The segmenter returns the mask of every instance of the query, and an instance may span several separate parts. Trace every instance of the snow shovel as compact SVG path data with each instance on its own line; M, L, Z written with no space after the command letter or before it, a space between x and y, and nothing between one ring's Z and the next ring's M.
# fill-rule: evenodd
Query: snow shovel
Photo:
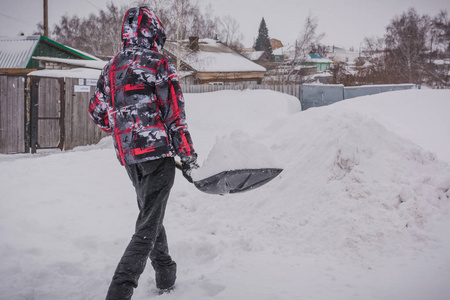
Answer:
M283 171L283 169L273 168L263 168L259 169L241 169L225 171L219 173L198 181L193 181L196 188L203 192L211 194L217 194L221 195L229 193L238 193L252 190L265 184L270 181ZM176 161L176 167L182 171L182 164Z

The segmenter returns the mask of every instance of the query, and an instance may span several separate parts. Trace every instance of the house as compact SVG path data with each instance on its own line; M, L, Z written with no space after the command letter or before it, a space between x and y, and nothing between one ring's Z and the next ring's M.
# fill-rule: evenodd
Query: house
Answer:
M64 149L68 150L78 146L96 143L105 135L89 118L86 113L90 97L93 93L102 68L107 62L86 53L60 44L42 36L20 36L16 37L0 37L0 85L2 92L0 96L0 120L17 120L13 122L0 122L0 153L34 153L40 149Z
M302 64L306 66L316 66L317 70L317 72L323 72L329 69L331 65L332 61L330 59L324 58L316 54L310 53Z
M259 65L263 67L268 71L272 70L278 67L280 62L276 62L273 60L273 56L270 56L267 52L263 51L256 51L252 48L251 50L247 50L245 51L241 49L240 52L243 55L247 58Z
M287 45L289 46L284 46L276 49L272 51L273 61L276 62L283 62L287 60L293 59L295 55L295 47L291 45Z
M346 49L333 46L332 52L328 54L328 58L333 61L336 62L348 64L354 64L356 60L356 59L360 57L360 53L358 52L346 50Z
M270 42L272 50L272 51L283 47L283 43L280 40L272 38L271 37Z
M181 47L177 50L177 41L166 41L165 46L163 51L173 62L177 62L177 55L180 61L180 66L177 67L180 77L180 82L188 84L229 84L235 82L253 84L261 83L263 77L266 72L265 68L257 64L223 44L219 41L211 39L205 39L192 38L181 42Z
M294 63L297 67L297 69L309 69L308 73L306 74L310 75L323 72L328 70L333 62L330 59L324 58L317 54L311 53L307 54L309 55L303 55L294 59Z
M0 73L7 74L27 74L32 71L40 69L52 68L56 67L57 62L48 62L46 63L34 57L45 57L62 58L76 60L98 60L93 56L83 52L63 45L43 36L37 35L32 36L0 37Z
M440 82L436 85L444 88L448 88L450 84L450 60L449 58L445 58L443 59L439 59L433 60L433 64L435 69L435 73L438 78L440 78L441 79L437 81Z

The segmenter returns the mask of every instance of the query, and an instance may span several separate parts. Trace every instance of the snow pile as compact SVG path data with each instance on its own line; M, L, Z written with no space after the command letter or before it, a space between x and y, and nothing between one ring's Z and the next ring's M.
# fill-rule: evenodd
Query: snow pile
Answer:
M214 146L208 155L207 159L202 165L200 169L194 170L192 175L195 180L200 180L227 170L262 168L277 168L278 164L273 157L272 151L263 144L253 139L242 131L236 130L229 135L229 136L218 137Z
M382 255L400 255L405 244L414 244L416 248L426 247L433 242L428 235L430 223L434 222L435 217L447 212L450 183L449 166L437 160L435 155L402 138L391 132L372 119L366 119L358 113L333 111L333 115L314 116L314 112L303 118L291 120L282 128L309 128L306 132L288 134L276 144L276 148L283 149L284 157L295 158L286 161L286 170L278 198L290 200L282 202L290 208L280 218L291 226L292 236L302 244L314 245L322 251L333 252L337 256L344 255L353 260L360 258L365 261L367 253ZM310 236L298 230L298 222L308 226ZM300 190L307 190L300 199L291 197ZM307 124L322 124L313 128Z
M348 100L333 105L299 112L298 99L271 91L225 91L213 93L185 95L188 121L202 168L194 176L205 176L225 168L256 167L282 167L285 171L266 185L247 193L219 196L201 193L178 174L167 209L165 223L171 253L179 267L177 290L161 299L346 299L422 299L445 300L450 292L450 237L449 232L450 162L448 141L450 121L446 114L450 109L450 91L411 90L388 93ZM32 155L0 156L0 257L0 294L2 299L103 299L115 267L132 234L137 213L134 190L125 172L116 160L109 137L98 145L78 148L69 152ZM146 268L133 299L148 299L154 296L154 279L151 268Z

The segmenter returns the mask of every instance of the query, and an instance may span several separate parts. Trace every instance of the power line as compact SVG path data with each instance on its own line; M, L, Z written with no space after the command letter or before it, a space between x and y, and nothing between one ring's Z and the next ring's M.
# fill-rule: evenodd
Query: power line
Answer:
M27 23L27 24L35 26L37 24L34 24L30 22L28 22L23 19L16 18L0 13L1 16L11 19L20 23Z
M100 11L100 8L99 8L88 0L86 0L87 2L96 8L98 8L96 9Z

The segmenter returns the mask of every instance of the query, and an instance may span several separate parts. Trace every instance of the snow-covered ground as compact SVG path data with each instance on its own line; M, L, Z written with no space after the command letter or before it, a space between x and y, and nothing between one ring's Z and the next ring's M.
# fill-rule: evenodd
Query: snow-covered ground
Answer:
M450 90L408 90L351 99L330 106L300 111L297 98L270 91L225 91L213 93L185 95L188 120L202 168L194 175L198 178L225 168L281 166L285 170L267 185L247 193L219 196L201 193L178 173L168 206L165 221L171 253L179 268L177 290L157 299L198 300L205 299L316 300L445 300L450 296L450 166ZM134 190L125 172L116 159L111 142L109 137L96 145L65 152L53 152L34 155L0 155L0 299L104 299L114 269L132 234L137 211ZM140 300L156 298L152 268L149 264L132 299Z

